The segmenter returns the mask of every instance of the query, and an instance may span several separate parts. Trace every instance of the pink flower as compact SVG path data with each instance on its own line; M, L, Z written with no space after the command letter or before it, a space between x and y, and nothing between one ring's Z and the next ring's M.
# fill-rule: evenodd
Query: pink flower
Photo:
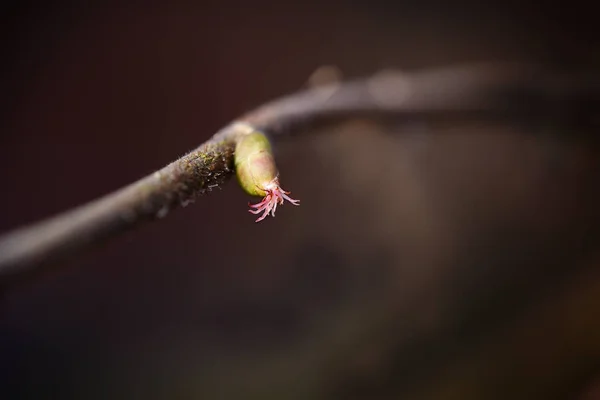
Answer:
M291 198L287 195L291 193L284 190L279 186L278 178L276 178L264 187L261 188L266 194L262 201L256 204L248 204L252 209L248 211L254 214L264 213L254 222L260 222L270 214L275 218L275 212L278 204L282 205L285 199L292 204L298 206L300 201Z

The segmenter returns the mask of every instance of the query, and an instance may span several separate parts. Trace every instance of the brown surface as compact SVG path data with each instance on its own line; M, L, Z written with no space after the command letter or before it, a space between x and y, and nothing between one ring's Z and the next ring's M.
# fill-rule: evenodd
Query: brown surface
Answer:
M411 123L389 128L356 121L306 140L295 140L277 149L283 184L302 200L301 208L282 207L275 219L257 226L246 211L246 198L234 184L161 221L129 234L73 261L62 271L11 294L3 300L0 324L2 398L109 398L304 399L357 398L512 398L564 398L579 391L599 363L598 286L598 149L585 140L533 137L514 127L480 125L430 127ZM584 20L571 30L569 11L540 10L540 6L460 8L428 4L392 9L375 3L343 8L301 2L269 7L259 2L231 9L231 4L192 6L171 2L154 6L58 7L52 13L27 11L8 29L13 42L3 83L6 105L2 120L0 171L4 189L1 198L0 230L6 230L85 202L134 180L192 149L231 118L269 99L299 88L318 67L334 63L349 77L388 68L416 68L471 60L556 60L564 65L597 63L596 45ZM86 162L87 184L78 183L83 173L69 165Z

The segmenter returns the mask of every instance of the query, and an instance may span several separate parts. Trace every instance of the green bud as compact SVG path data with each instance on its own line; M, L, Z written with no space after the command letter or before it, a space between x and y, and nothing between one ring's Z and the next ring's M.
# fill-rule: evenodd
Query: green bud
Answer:
M270 182L277 178L278 173L272 151L271 145L267 137L258 130L246 135L237 143L235 153L235 163L237 179L241 187L250 195L262 197L266 195L265 189Z
M263 197L261 202L251 205L250 213L257 214L262 214L255 222L261 221L270 214L274 217L278 205L282 205L286 200L295 206L299 205L299 201L287 196L291 193L282 189L279 184L278 173L272 152L272 148L267 136L256 130L252 130L249 126L250 133L244 134L237 142L235 151L234 160L237 178L240 185L248 195Z

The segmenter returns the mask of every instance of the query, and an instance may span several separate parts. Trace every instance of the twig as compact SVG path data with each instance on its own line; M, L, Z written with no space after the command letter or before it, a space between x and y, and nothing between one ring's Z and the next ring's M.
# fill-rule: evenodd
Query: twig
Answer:
M458 67L408 75L395 72L381 73L367 79L311 89L274 101L244 116L220 131L200 147L156 172L118 191L75 209L0 237L0 279L4 281L33 272L55 263L74 252L98 243L145 221L163 217L171 210L224 183L233 173L233 155L236 141L247 132L247 124L262 130L275 137L284 133L300 131L300 128L356 116L435 119L444 118L533 118L564 115L572 117L573 104L580 105L579 100L589 100L590 92L597 106L597 84L588 80L565 80L534 68L479 66Z

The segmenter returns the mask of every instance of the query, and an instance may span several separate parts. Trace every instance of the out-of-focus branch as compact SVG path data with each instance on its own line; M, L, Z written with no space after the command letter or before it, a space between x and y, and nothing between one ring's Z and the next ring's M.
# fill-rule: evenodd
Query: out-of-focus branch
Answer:
M465 118L509 118L524 121L552 118L556 122L586 121L598 103L598 81L560 77L536 68L476 65L409 74L393 72L381 73L366 79L314 88L273 101L244 116L215 134L210 140L193 151L156 172L118 191L75 209L0 237L0 276L3 281L28 274L56 262L77 250L81 250L133 227L144 221L160 218L179 205L192 201L195 197L223 184L233 173L233 160L235 145L238 139L247 132L247 124L264 131L275 137L318 124L332 122L351 117L430 119Z

